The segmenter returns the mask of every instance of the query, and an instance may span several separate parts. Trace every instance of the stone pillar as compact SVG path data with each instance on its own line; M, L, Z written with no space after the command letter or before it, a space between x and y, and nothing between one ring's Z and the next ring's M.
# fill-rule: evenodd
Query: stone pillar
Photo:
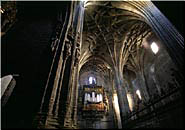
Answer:
M121 129L122 127L121 120L120 115L121 117L120 113L118 116L117 113L115 106L114 99L114 94L116 94L115 87L114 76L111 69L110 71L109 71L110 83L110 87L109 91L111 92L112 102L112 108L114 111L113 112L114 116L113 114L115 128Z
M160 86L157 80L156 81L155 72L155 61L154 64L151 65L150 70L150 74L153 81L158 92L158 94L162 95L161 94L161 91Z
M136 103L136 94L132 83L129 76L128 78L127 76L127 79L125 79L127 82L128 84L127 87L128 85L127 89L129 94L130 92L131 96L132 100L131 98L133 104L132 109L133 111L134 109L134 107Z
M59 98L57 93L60 86L60 79L63 78L63 71L65 68L65 58L64 58L66 54L62 53L64 52L64 48L68 45L65 39L66 39L71 22L72 13L73 7L72 9L73 2L72 2L68 4L67 5L66 14L64 23L62 25L61 22L58 22L58 23L55 30L54 35L52 38L52 50L54 53L53 59L50 70L45 88L43 95L39 112L37 116L36 117L35 121L38 121L38 123L36 127L41 128L50 128L50 127L54 128L50 125L54 123L49 121L54 119L53 110L54 112L56 111L54 106L58 99ZM57 121L58 120L54 120L56 124Z
M116 88L117 92L119 105L121 118L122 122L122 128L124 125L124 120L126 117L129 111L129 106L126 92L125 88L126 86L124 85L126 85L123 79L123 76L120 75L118 71L117 70L115 74L116 76L116 80L115 85L116 83Z
M73 118L73 126L71 127L76 128L77 128L77 113L78 99L78 88L79 74L78 65L77 67L75 75L74 88L74 96L73 101L74 99L73 108L73 113L74 111Z
M137 72L136 75L138 83L137 86L139 88L141 95L145 102L146 102L150 99L146 86L144 79L144 78L141 72Z
M66 104L66 113L64 121L64 127L72 128L72 115L74 112L74 108L73 110L74 104L77 105L75 102L76 102L77 98L76 99L77 89L77 84L74 83L76 83L78 70L75 69L78 69L78 63L80 56L80 52L82 36L83 26L84 10L82 2L81 1L77 3L74 17L78 20L73 22L74 26L76 35L74 45L73 57L72 55L73 61L71 66L71 70L73 70L71 76L72 74L71 80L70 78L69 89Z
M56 118L58 115L59 106L60 98L61 91L63 78L66 65L66 62L68 58L71 54L70 51L71 53L71 46L72 42L71 44L72 40L71 42L68 40L66 42L66 49L67 49L66 53L66 57L65 58L62 66L63 66L61 75L60 84L58 89L58 93L57 96L58 94L56 104L55 113L54 114Z
M63 53L61 53L57 69L56 76L54 80L54 83L50 99L49 105L49 109L48 114L51 115L52 113L54 104L56 97L57 94L56 94L59 84L58 86L59 82L59 80L62 70L62 68L63 64L62 66L63 60ZM71 48L70 45L71 47L70 43L65 45L68 46L69 50L69 53L71 49L69 48ZM65 63L63 69L64 71L65 68ZM66 56L67 58L69 57L67 56ZM66 59L65 60L66 62Z

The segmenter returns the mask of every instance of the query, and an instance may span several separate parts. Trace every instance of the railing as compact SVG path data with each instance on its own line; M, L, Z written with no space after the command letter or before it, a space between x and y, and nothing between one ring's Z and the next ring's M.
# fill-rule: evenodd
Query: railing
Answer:
M121 122L123 122L125 126L130 123L136 120L138 120L147 116L152 116L153 116L153 117L159 113L159 109L161 112L162 108L163 110L167 109L167 106L171 106L176 104L173 102L182 101L180 100L181 96L182 88L176 88L174 89L168 93L164 95L153 101L152 101L143 108L142 109L135 112L133 112L124 117L123 121ZM175 95L173 94L177 94L180 93L177 98L176 96L175 99L171 100L170 101L170 96ZM154 106L157 105L159 103L163 104L162 105L158 107ZM165 103L161 103L168 99L168 102L164 104ZM150 117L151 120L152 117ZM145 114L144 112L145 110Z

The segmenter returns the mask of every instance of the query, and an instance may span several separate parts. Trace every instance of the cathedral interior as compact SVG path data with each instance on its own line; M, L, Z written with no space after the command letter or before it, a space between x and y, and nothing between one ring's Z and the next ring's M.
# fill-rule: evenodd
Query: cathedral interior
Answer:
M183 84L184 84L184 57L183 19L184 15L181 10L184 3L180 2L124 1L97 1L50 1L44 2L2 1L1 4L1 128L25 128L48 129L121 129L128 128L132 129L137 128L184 128ZM170 13L174 13L176 15L172 19Z

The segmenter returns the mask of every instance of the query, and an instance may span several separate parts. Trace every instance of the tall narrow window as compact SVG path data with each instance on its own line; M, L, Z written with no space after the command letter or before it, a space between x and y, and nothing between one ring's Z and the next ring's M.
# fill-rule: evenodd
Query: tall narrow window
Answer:
M96 99L97 97L97 102L101 101L100 100L99 95L98 93L97 95Z
M92 84L93 80L93 77L89 77L89 84Z
M99 100L100 102L104 100L103 99L102 94L99 95Z
M95 92L92 92L92 102L95 102Z
M87 97L87 101L91 102L89 101L91 101L91 97L89 93L88 93Z
M95 84L96 82L95 78L93 77L89 77L89 84Z

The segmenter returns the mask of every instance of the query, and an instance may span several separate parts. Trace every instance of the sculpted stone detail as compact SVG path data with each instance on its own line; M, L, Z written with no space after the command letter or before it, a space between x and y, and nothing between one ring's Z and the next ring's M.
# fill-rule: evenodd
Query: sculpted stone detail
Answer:
M56 47L58 40L59 40L57 36L53 38L52 37L52 42L51 47L53 52L56 48Z
M134 25L128 34L127 37L125 44L126 44L126 48L128 49L128 55L127 55L128 57L126 61L126 66L130 68L131 70L134 69L134 71L137 71L141 69L141 65L140 61L141 57L140 57L143 50L142 46L143 46L142 44L144 39L149 33L151 31L147 24L143 23L138 23Z
M75 33L72 27L71 25L68 31L67 38L72 41L74 40Z
M55 29L53 37L51 39L51 48L54 53L54 50L56 50L58 44L60 40L59 41L61 32L62 28L62 25L64 25L60 22L58 22Z
M76 49L75 62L75 66L79 64L78 63L80 59L80 49L78 48Z
M78 33L76 44L76 48L75 59L75 66L79 64L78 63L80 59L80 50L81 52L80 45L80 34Z
M66 54L66 58L70 56L71 54L71 48L72 44L71 41L67 40L66 40L65 44Z
M71 26L70 27L68 31L67 37L65 41L65 47L66 53L66 57L67 59L70 55L71 57L71 48L74 41L74 36L73 32L74 32Z

